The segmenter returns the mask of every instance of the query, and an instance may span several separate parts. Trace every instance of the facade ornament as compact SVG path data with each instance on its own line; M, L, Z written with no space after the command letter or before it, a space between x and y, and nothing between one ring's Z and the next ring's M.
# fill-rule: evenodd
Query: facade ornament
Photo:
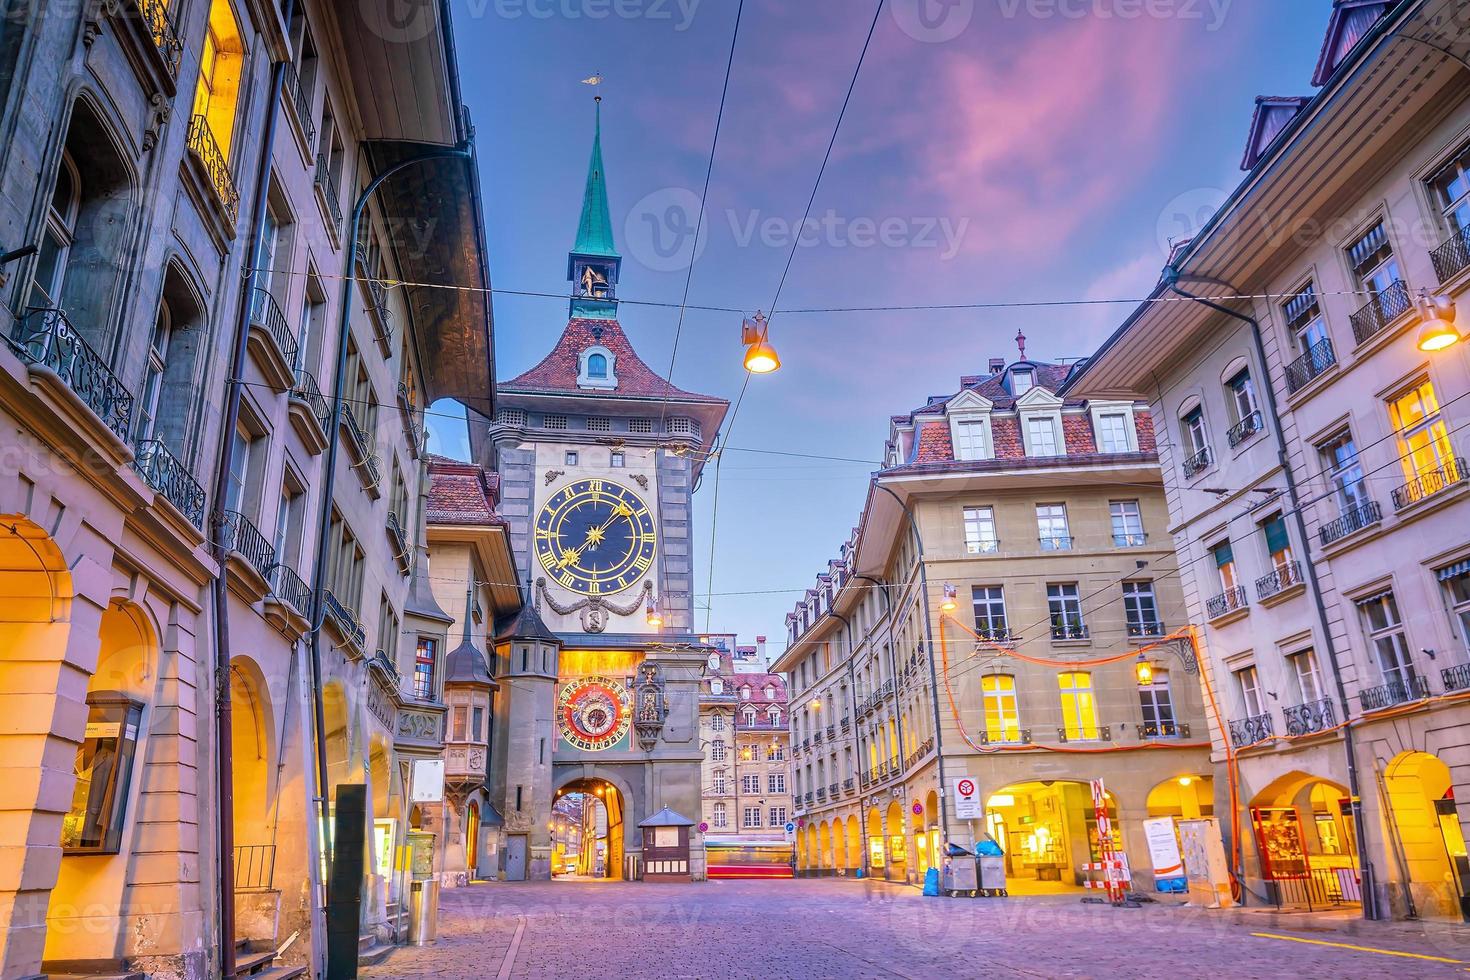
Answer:
M544 485L548 486L552 484L555 480L564 475L564 471L552 470L548 470L544 475Z
M625 604L616 603L603 596L587 596L569 604L559 603L546 588L546 581L543 576L536 580L537 609L542 599L556 614L565 616L580 612L580 619L584 632L599 633L605 631L611 614L627 617L634 614L645 604L645 596L652 596L653 585L651 580L646 580L641 590Z
M634 724L641 750L647 752L652 751L660 736L668 713L665 696L665 686L660 666L645 660L639 665L634 695Z
M144 152L148 152L156 145L162 129L171 117L172 103L161 94L156 92L150 98L146 124L142 136L142 148Z
M642 474L635 474L632 478L640 487L642 489L646 491L648 488L649 482L647 477Z

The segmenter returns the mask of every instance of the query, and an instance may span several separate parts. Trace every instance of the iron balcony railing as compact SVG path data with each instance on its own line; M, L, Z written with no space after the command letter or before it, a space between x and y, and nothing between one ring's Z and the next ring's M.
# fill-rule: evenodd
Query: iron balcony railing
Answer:
M234 850L234 886L236 891L245 892L259 892L270 891L273 886L273 875L275 856L275 844L253 844L251 845L237 845Z
M894 694L895 688L894 681L890 679L884 681L878 688L875 696L878 701L886 699Z
M836 740L837 734L837 730L835 725L828 725L826 728L826 737L830 740Z
M1254 410L1226 432L1229 445L1233 448L1238 446L1252 436L1264 430L1264 422L1262 414L1259 410Z
M1207 615L1212 619L1221 617L1244 608L1248 605L1248 600L1244 586L1237 586L1209 599L1206 604Z
M978 638L991 643L1007 643L1016 640L1016 635L1005 625L994 625L986 626L977 624L975 632Z
M1160 720L1149 722L1143 722L1137 727L1142 738L1188 738L1190 734L1190 727L1188 723L1181 723L1171 720Z
M133 465L145 482L184 515L196 528L203 529L206 495L205 491L185 466L159 440L151 439L138 443Z
M273 595L291 605L299 613L305 616L310 614L312 592L306 582L289 566L277 563L273 568L270 578L271 591Z
M1347 536L1382 521L1381 505L1371 500L1353 506L1336 519L1322 526L1319 530L1319 537L1324 546L1331 544Z
M1111 727L1107 725L1095 726L1081 726L1070 732L1066 727L1057 727L1057 734L1058 741L1063 743L1081 741L1112 741Z
M813 734L812 741L814 745L820 745L824 740L824 733L821 729L817 729Z
M1228 728L1232 744L1238 748L1256 744L1274 737L1274 729L1272 717L1269 712L1238 719L1233 719L1228 722Z
M407 552L408 548L407 536L400 518L396 512L390 510L386 515L385 524L386 530L397 551L396 557L403 555Z
M1052 536L1043 536L1039 538L1040 548L1044 551L1067 550L1072 550L1074 538L1069 535L1054 535Z
M1365 689L1359 694L1363 712L1367 712L1425 699L1430 696L1428 685L1424 678L1411 671L1391 679L1386 683L1377 687Z
M290 97L298 121L301 127L308 146L316 144L316 131L311 109L311 94L302 83L297 66L293 63L287 61L284 65L284 86Z
M1057 640L1083 640L1089 637L1089 630L1085 623L1074 620L1063 621L1054 620L1051 627L1051 638Z
M1189 480L1206 469L1212 461L1211 449L1207 445L1185 460L1182 466L1184 477Z
M226 510L224 514L225 524L229 531L225 544L231 552L239 555L264 578L269 579L271 569L275 562L275 553L274 548L261 532L243 515L236 511Z
M290 397L307 405L312 415L316 418L325 436L330 418L330 409L326 400L320 391L316 380L310 372L298 369L295 373L295 383L290 393Z
M180 68L183 46L179 36L169 0L138 0L138 8L155 46L166 65L170 75L176 79Z
M979 740L982 745L989 744L1030 744L1032 740L1032 733L1030 729L1012 728L1002 725L999 730L993 733L987 730L980 733Z
M1411 310L1413 304L1406 284L1400 280L1396 280L1386 288L1373 296L1363 307L1351 315L1350 320L1356 341L1361 345L1379 333L1390 324Z
M1310 346L1295 360L1286 366L1285 373L1288 393L1293 394L1305 387L1336 363L1335 351L1329 338L1323 338Z
M20 357L30 363L48 368L119 438L126 439L131 425L133 398L105 363L59 309L35 309L17 323L13 343Z
M1297 737L1325 731L1335 726L1335 713L1332 701L1327 697L1284 708L1283 712L1285 723L1285 734L1289 737Z
M347 637L359 652L365 650L366 636L365 629L358 620L357 614L328 590L323 592L322 601L326 614L334 620L342 634Z
M827 791L825 787L820 787L815 790L815 797L817 801L824 801L827 795Z
M1401 510L1417 503L1465 480L1466 476L1466 461L1461 457L1446 458L1438 467L1422 472L1414 479L1402 486L1393 490L1391 496L1396 510Z
M845 732L849 731L851 726L851 718L845 715L841 720L840 725L842 731Z
M326 204L327 210L334 227L340 230L342 223L342 212L338 197L335 177L332 173L326 153L322 152L317 154L314 181Z
M230 171L228 161L219 147L206 116L196 114L191 118L187 134L187 145L201 163L226 213L229 223L233 226L238 219L239 194Z
M1255 588L1258 599L1262 601L1303 583L1303 579L1300 562L1294 560L1277 566L1269 573L1256 579Z
M860 785L865 788L870 785L874 778L872 774L868 772L864 772L860 774Z
M1127 623L1127 635L1132 638L1162 637L1167 631L1165 624L1161 621L1156 620L1150 621L1132 620Z
M856 788L856 784L854 778L848 777L843 780L842 786L845 793L850 794L854 792Z
M1132 548L1143 547L1147 541L1147 535L1144 533L1113 533L1113 540L1115 547L1124 548Z
M1000 544L999 540L995 538L966 541L966 549L968 554L995 554L999 552Z
M832 782L827 789L829 797L836 798L839 794L839 783L835 782Z
M1440 284L1447 282L1470 265L1470 228L1461 228L1431 253L1431 260Z
M251 322L263 328L271 338L277 351L288 365L295 364L298 353L298 343L285 317L272 294L265 289L257 288L252 293L250 314Z
M1446 691L1456 691L1470 688L1470 664L1461 664L1441 669L1441 675L1443 684Z

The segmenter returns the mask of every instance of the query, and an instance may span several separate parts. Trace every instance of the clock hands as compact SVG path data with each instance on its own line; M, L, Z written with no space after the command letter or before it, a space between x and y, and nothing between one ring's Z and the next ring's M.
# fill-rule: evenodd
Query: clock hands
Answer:
M588 528L586 539L581 545L564 553L557 563L559 567L567 567L578 563L586 549L601 544L608 529L620 518L630 518L634 512L625 504L619 503L614 507L612 516L599 526Z

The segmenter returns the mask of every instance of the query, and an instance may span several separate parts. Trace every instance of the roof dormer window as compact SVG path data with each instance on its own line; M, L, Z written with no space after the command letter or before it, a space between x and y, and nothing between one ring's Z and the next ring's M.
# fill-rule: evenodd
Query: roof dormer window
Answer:
M579 358L579 371L577 383L579 388L601 389L614 390L618 384L615 372L616 356L604 346L592 346L582 351Z
M1034 371L1028 368L1018 368L1011 371L1011 396L1018 398L1035 386Z

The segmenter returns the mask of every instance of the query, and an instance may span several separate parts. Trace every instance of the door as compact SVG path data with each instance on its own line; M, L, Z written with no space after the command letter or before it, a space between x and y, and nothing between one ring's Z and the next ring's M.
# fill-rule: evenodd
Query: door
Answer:
M506 881L526 881L526 865L527 837L523 835L514 835L507 838L506 865Z

